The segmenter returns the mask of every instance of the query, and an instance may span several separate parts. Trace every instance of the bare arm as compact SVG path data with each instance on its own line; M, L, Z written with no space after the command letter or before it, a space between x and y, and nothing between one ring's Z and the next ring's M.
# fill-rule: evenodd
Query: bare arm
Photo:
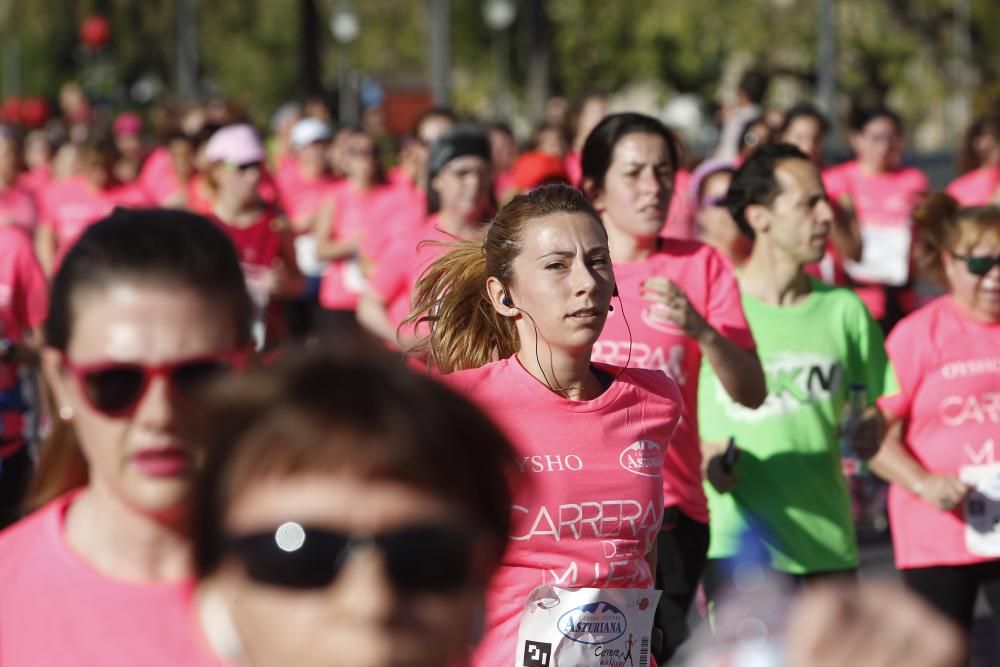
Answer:
M846 195L837 201L836 217L831 229L831 241L841 257L854 261L860 261L862 257L863 245L859 226L852 200Z
M44 224L40 224L36 230L35 244L36 256L46 276L52 275L56 253L56 238L51 226Z
M354 255L358 252L360 244L358 238L346 239L335 239L333 233L335 210L333 202L326 202L315 214L313 232L316 243L316 253L318 259L327 261L340 259Z
M395 346L398 344L396 329L392 324L389 317L386 303L369 288L361 296L358 303L356 313L358 321L362 327L383 340Z
M767 391L763 369L756 352L739 347L712 327L693 306L681 288L667 278L651 278L644 283L642 297L656 304L652 311L652 317L662 319L678 327L698 342L702 352L728 394L734 401L751 408L759 407L766 399Z
M949 511L955 508L967 495L969 487L953 476L935 474L929 471L904 448L901 439L901 423L896 423L888 431L877 454L869 462L870 468L878 475L888 481L902 486L928 503L942 510Z

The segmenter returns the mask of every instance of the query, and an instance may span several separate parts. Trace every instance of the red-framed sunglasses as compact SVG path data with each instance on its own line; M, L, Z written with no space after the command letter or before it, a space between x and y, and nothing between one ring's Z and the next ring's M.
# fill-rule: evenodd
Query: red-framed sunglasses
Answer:
M206 382L226 373L244 369L250 353L242 350L178 360L167 364L148 365L135 362L120 362L112 361L87 364L76 364L63 354L62 365L75 379L83 396L93 410L110 417L119 417L129 415L144 397L153 379L161 376L167 379L171 393L180 398L189 397Z

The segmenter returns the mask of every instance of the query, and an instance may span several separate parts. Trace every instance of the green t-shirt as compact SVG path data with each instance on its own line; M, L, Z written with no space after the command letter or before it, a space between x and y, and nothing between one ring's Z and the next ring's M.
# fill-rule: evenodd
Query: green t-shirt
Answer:
M743 452L735 468L740 481L730 493L720 494L705 482L710 512L710 558L728 558L737 554L742 536L752 527L769 552L774 569L797 574L856 568L858 556L849 495L841 469L840 445L837 433L850 382L865 383L870 404L885 391L887 360L881 331L855 293L811 280L811 293L802 302L789 307L771 306L744 295L741 300L765 371L768 393L765 403L754 411L731 401L707 362L702 368L698 405L701 436L705 441L724 441L732 435Z

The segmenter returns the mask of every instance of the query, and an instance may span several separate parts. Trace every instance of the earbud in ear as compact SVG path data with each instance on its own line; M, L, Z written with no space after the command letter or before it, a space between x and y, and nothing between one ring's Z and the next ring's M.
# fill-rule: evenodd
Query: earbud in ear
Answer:
M613 292L613 297L619 297L619 293L618 289L617 284L615 284Z
M504 295L501 301L502 305L503 305L509 308L513 308L514 306L513 302L506 288L504 288Z
M614 307L613 305L609 305L609 312L613 312L614 311Z

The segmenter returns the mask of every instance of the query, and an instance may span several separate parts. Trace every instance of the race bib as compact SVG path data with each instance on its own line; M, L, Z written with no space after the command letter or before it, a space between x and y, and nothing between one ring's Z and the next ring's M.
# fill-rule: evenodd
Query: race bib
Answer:
M342 269L343 275L344 285L347 291L354 294L359 294L363 292L366 286L366 280L361 268L360 261L356 258L352 258L344 262Z
M966 524L965 531L966 548L972 554L984 557L1000 557L1000 464L966 466L961 469L960 478L963 482L973 487L965 501L964 511Z
M543 584L530 593L521 618L514 667L649 667L653 617L661 592L647 589L608 589L586 588L567 589Z
M845 261L844 265L849 275L856 280L890 286L901 286L906 284L909 278L910 256L912 233L909 226L900 224L891 226L869 225L861 228L863 247L861 262Z
M309 232L295 237L294 244L296 260L300 269L305 276L317 276L321 275L326 264L317 258L317 244L315 239Z

